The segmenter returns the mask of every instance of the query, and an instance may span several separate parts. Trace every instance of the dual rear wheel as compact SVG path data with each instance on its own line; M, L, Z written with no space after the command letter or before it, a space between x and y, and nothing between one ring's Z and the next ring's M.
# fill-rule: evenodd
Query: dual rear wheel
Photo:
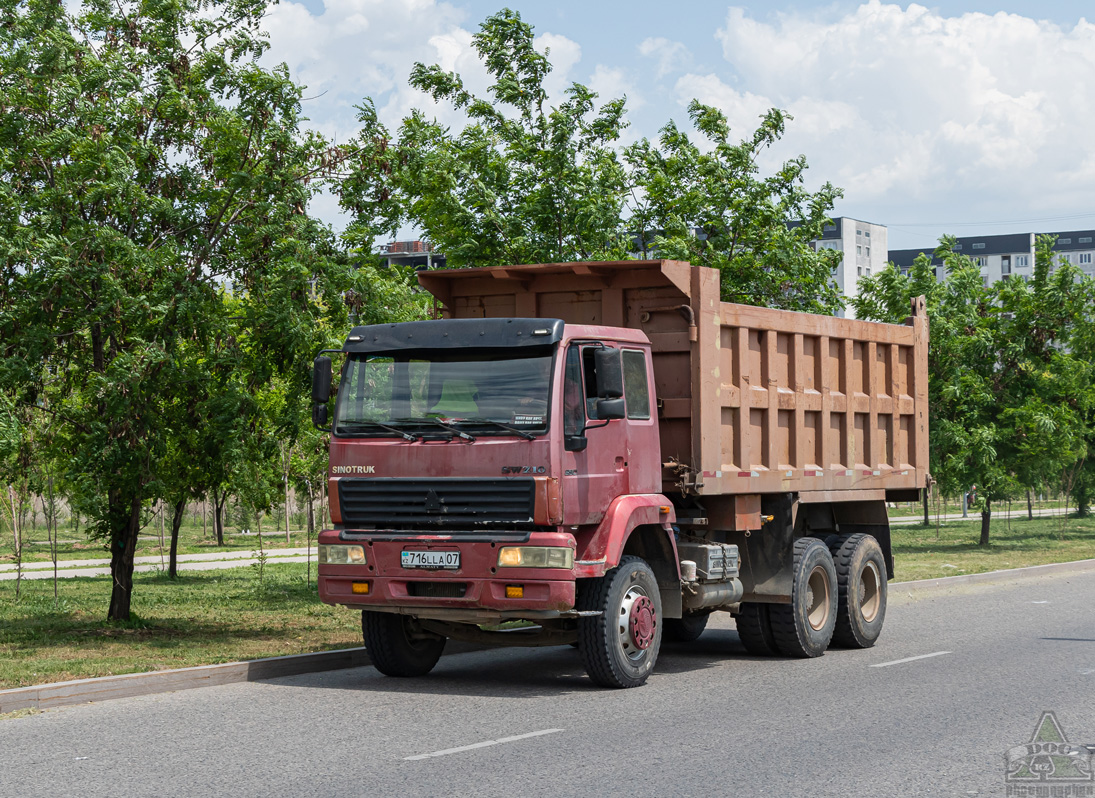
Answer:
M886 596L886 570L881 548L872 536L864 534L833 536L825 542L815 538L802 538L795 542L791 604L742 603L737 620L738 634L747 651L761 656L817 657L822 655L831 643L854 648L866 648L874 645L880 635L885 616Z

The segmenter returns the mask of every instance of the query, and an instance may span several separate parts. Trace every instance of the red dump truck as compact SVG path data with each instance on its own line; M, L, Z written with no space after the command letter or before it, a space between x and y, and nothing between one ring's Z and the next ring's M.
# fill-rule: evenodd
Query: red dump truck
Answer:
M327 401L333 396L331 358L316 358L313 422L331 431L329 476L331 523L319 536L319 592L323 601L362 610L363 641L377 669L391 676L418 676L433 669L448 638L509 645L576 645L592 681L611 688L640 686L654 669L662 639L695 640L714 610L732 613L744 648L755 654L815 658L830 646L870 647L881 633L893 568L886 502L917 500L927 477L927 322L922 298L914 302L906 325L891 325L722 303L718 271L669 260L550 264L423 272L419 282L435 297L441 319L353 328L346 340L330 426Z

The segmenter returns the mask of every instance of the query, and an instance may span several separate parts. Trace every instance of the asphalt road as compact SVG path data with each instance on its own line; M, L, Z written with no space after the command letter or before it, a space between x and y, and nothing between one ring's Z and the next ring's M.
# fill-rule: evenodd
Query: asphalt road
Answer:
M727 615L694 644L668 646L647 686L626 692L594 689L585 677L576 652L569 647L480 651L444 658L429 678L395 681L363 668L85 705L0 721L0 796L334 795L543 796L594 795L671 796L824 796L1005 795L1005 750L1029 742L1044 710L1052 710L1071 743L1095 743L1095 573L1062 575L1015 584L968 585L943 593L913 597L893 592L885 631L877 647L867 651L832 650L816 661L765 659L746 655Z

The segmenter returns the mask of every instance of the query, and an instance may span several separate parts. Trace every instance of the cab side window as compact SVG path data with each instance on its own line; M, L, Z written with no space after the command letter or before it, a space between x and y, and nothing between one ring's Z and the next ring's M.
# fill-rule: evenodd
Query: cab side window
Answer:
M627 410L627 418L644 420L651 418L650 403L650 394L647 376L646 356L644 352L635 350L623 350L622 359L625 398Z
M585 423L584 398L582 387L582 370L579 349L576 345L568 349L566 358L565 367L563 399L564 435L572 436L580 434Z

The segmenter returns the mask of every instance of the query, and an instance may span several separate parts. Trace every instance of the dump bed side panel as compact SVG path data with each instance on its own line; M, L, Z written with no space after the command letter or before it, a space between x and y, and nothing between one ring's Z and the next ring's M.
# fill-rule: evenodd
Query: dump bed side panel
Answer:
M644 331L652 342L665 489L708 496L798 492L805 501L849 501L866 491L922 488L927 472L927 323L922 304L905 325L888 325L719 302L718 271L673 261L630 261L612 263L551 264L420 273L420 281L437 299L444 316L458 318L514 316L560 318L569 323L630 327Z

